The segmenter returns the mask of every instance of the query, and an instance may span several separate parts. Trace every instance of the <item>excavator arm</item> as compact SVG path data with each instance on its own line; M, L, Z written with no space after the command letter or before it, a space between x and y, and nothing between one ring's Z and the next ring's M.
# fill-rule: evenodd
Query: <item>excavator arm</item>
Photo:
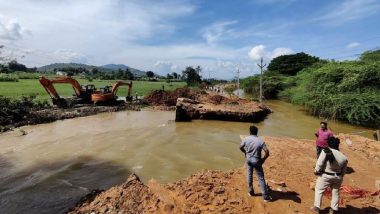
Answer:
M119 86L123 86L124 85L128 86L128 90L126 99L129 100L132 98L131 95L132 85L132 81L128 83L123 81L118 81L114 84L113 85L111 91L114 96L116 96L117 91L119 87Z
M52 85L53 84L58 83L68 84L72 84L71 85L74 91L76 96L79 97L83 91L82 87L81 86L78 81L70 77L58 77L58 78L51 80Z
M59 96L59 95L54 86L54 84L70 84L75 92L75 95L78 99L74 102L81 103L86 103L91 102L91 94L96 90L94 86L92 85L88 85L84 90L77 80L74 79L70 77L58 77L54 79L50 80L42 76L39 79L39 81L44 88L52 99L54 104L62 107L67 106L67 101Z
M41 84L45 89L52 97L59 98L59 96L53 85L53 84L60 83L67 84L71 84L76 96L79 97L83 91L83 90L79 82L74 79L70 77L59 77L55 79L51 80L48 79L42 76L39 79L39 80Z
M51 80L48 79L43 76L42 75L39 79L39 81L49 95L52 99L60 99L60 97L53 85L51 81Z

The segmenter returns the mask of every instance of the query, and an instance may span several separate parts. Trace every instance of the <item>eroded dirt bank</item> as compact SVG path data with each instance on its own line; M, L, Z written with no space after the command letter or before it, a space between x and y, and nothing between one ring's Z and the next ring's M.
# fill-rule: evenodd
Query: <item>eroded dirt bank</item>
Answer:
M78 203L77 207L73 208L69 213L309 213L308 208L313 204L314 192L310 187L315 180L313 173L313 168L315 160L314 142L310 140L270 137L264 137L271 151L271 155L264 166L267 181L272 189L273 202L264 203L260 196L248 197L246 187L244 167L225 172L204 170L185 179L172 183L162 185L152 180L145 185L134 175L129 177L127 181L102 193L97 192L92 196ZM345 189L341 191L342 198L340 206L342 213L380 213L380 190L376 188L376 181L380 180L380 143L358 136L340 134L341 150L349 157L349 171L344 180ZM329 198L324 196L323 208L327 208L329 204ZM260 192L255 177L255 191Z
M6 119L7 114L4 117L4 122L0 128L0 132L10 130L14 128L26 125L31 125L47 123L59 120L88 116L100 113L107 112L115 112L125 110L140 110L142 105L128 104L121 104L116 106L103 106L87 105L77 106L73 108L64 108L66 109L55 107L43 108L39 109L37 108L26 111L20 113L20 117L18 120L12 121L12 119Z
M208 92L203 90L197 90L186 88L181 88L174 91L165 91L161 90L153 91L144 98L144 101L157 109L164 110L176 110L176 121L190 121L193 119L218 120L227 121L252 122L258 122L264 120L267 115L271 113L270 109L264 105L262 107L259 103L239 98L235 96L229 96L225 94L220 94L212 92Z

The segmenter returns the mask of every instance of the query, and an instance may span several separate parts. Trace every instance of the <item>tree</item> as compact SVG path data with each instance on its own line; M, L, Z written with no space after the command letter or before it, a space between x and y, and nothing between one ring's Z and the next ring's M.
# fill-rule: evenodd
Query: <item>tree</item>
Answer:
M195 85L200 83L201 82L201 78L197 70L190 66L188 66L183 72L182 70L182 75L185 80L186 80L188 86L189 85ZM198 67L200 68L199 65Z
M71 77L74 76L74 72L72 71L68 71L67 74L67 76Z
M119 68L117 72L116 77L118 79L123 79L124 75L124 71L123 70Z
M34 68L29 68L28 71L31 72L37 72L37 67L32 67Z
M9 72L8 67L2 64L0 64L0 73L8 73Z
M367 51L362 54L361 53L360 60L365 61L371 61L375 62L376 61L380 61L380 49L376 50L370 51Z
M148 78L153 78L154 77L154 73L151 71L147 71L146 74Z
M277 98L279 93L287 87L288 87L290 83L288 79L293 77L288 77L280 74L277 72L268 71L263 74L263 94L262 94L265 98L266 99L275 99ZM256 76L251 76L243 79L241 80L241 84L244 89L245 92L254 95L255 97L259 97L260 89L259 84L260 86L260 75L254 75Z
M93 68L91 72L92 72L93 75L97 75L99 72L100 71L96 68Z
M24 65L19 63L15 60L13 60L9 62L8 65L9 70L14 71L27 71L27 67Z
M202 70L200 66L198 65L195 69L198 75L201 76L202 76Z
M4 52L2 51L4 47L4 45L0 45L0 63L3 62L7 61L6 60L6 56L5 58L2 53Z
M133 73L128 70L130 69L127 68L124 73L124 78L123 79L132 80L136 79L135 78Z
M174 72L170 75L172 75L174 79L178 79L178 74L175 72Z
M305 68L306 68L319 61L321 60L317 57L311 56L305 53L301 52L301 53L292 54L288 55L283 55L272 59L267 68L271 71L276 71L280 73L280 74L289 75L295 75L300 71Z

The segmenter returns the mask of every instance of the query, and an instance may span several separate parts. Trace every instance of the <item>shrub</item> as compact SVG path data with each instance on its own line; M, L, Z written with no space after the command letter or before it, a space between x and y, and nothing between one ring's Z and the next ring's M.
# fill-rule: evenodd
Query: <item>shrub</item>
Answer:
M17 77L20 79L38 79L40 75L41 74L36 73L32 73L20 72L16 72Z
M1 73L0 76L0 82L17 82L19 81L17 77L17 76L10 74Z
M264 73L263 78L263 96L267 99L276 99L278 96L279 92L290 86L295 84L291 80L295 77L288 77L277 72L276 72L269 71ZM242 87L246 93L251 94L255 97L259 97L260 85L260 75L255 75L255 76L242 79L241 83Z
M36 109L45 107L49 105L47 101L40 102L36 102L35 99L35 95L31 96L24 96L19 99L14 100L6 97L0 96L0 110L1 108L0 117L0 127L5 127L11 124L17 123L26 119L27 119L31 112Z
M309 111L313 115L348 121L349 123L370 126L380 126L380 62L373 62L354 61L350 62L331 62L317 68L310 68L303 70L296 78L297 86L287 89L280 93L280 97L287 99L293 103L305 106Z

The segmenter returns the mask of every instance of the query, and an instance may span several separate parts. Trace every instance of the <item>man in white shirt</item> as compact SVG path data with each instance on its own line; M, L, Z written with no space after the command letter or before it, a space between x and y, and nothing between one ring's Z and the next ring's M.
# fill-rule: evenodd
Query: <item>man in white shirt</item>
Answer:
M315 213L319 213L321 205L323 193L326 189L326 188L330 187L332 191L331 207L332 213L338 213L339 203L339 190L343 180L346 170L348 161L346 156L338 150L339 146L339 142L334 140L328 140L328 148L323 149L317 161L315 168L315 174L319 176L316 183L315 190L315 197L314 206L309 209Z

